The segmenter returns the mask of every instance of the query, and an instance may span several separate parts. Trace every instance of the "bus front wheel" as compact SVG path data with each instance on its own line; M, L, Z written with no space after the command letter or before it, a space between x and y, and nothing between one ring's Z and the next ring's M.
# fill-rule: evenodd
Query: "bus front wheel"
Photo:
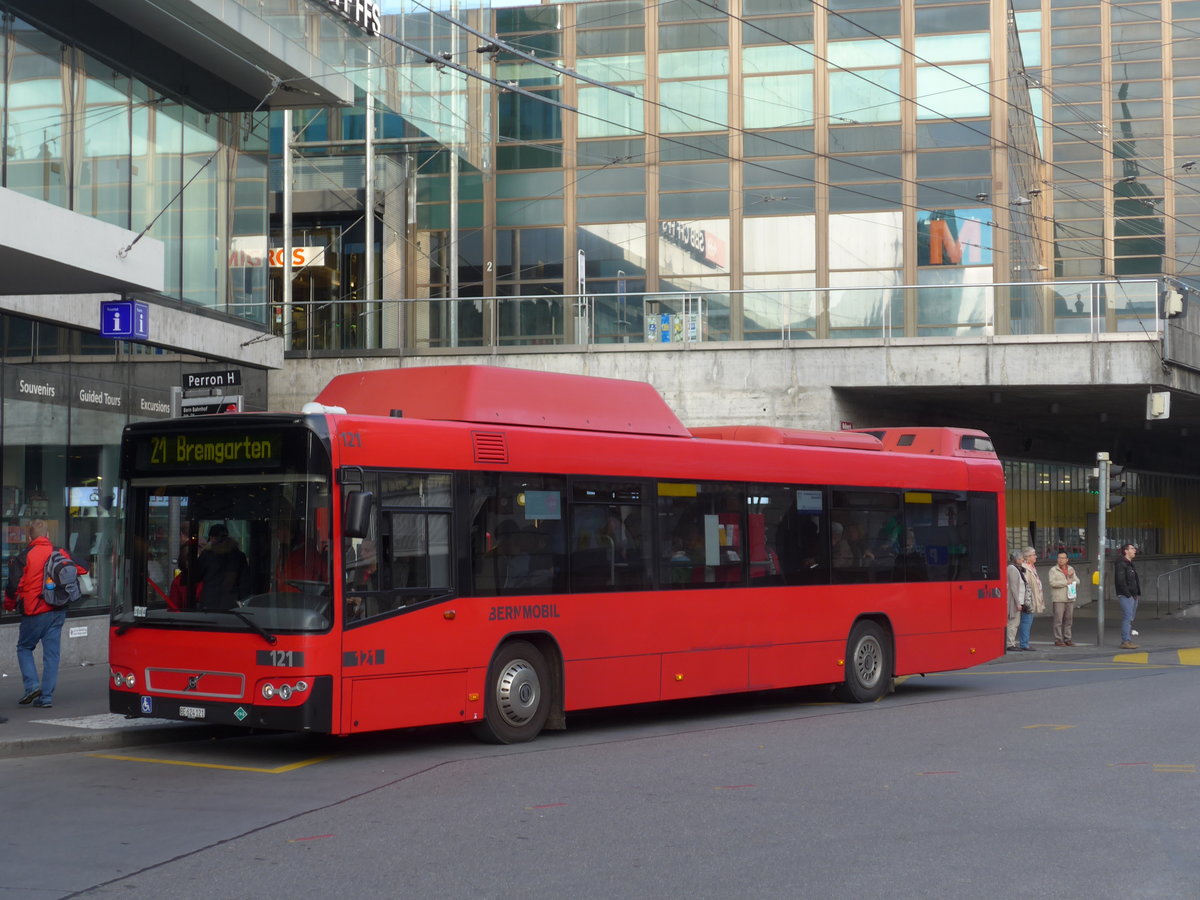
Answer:
M532 644L525 641L513 641L501 647L489 667L485 700L485 715L483 720L475 725L476 735L485 742L506 744L532 741L543 729L550 711L549 680L547 664L541 652Z
M847 645L845 664L845 682L837 687L837 697L846 702L872 702L882 697L887 691L891 681L892 671L891 645L883 628L874 621L865 620L857 623L852 630Z

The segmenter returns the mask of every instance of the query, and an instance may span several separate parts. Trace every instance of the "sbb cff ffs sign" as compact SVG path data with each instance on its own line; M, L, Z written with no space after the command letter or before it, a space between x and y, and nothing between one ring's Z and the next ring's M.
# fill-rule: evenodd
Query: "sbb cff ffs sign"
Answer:
M344 17L373 36L380 34L381 14L379 3L372 0L327 0L329 6L336 10Z

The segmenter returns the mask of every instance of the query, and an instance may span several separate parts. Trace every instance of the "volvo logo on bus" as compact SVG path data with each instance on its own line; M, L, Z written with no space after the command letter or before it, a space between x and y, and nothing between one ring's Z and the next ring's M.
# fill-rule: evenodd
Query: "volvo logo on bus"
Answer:
M195 691L198 687L199 682L205 673L197 673L189 678L184 691Z

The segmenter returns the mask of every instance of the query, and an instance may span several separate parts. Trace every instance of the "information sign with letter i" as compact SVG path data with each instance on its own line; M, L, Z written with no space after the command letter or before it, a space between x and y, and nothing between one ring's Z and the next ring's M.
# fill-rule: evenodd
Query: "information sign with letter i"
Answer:
M149 305L145 302L129 300L120 301L103 301L100 305L100 336L116 339L149 340Z

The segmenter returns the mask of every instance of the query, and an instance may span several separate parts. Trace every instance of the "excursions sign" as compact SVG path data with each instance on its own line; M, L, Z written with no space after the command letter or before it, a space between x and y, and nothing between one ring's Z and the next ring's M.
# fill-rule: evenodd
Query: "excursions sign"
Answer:
M329 6L340 13L343 17L364 30L370 35L375 36L380 33L381 19L381 12L379 4L370 0L327 0Z

